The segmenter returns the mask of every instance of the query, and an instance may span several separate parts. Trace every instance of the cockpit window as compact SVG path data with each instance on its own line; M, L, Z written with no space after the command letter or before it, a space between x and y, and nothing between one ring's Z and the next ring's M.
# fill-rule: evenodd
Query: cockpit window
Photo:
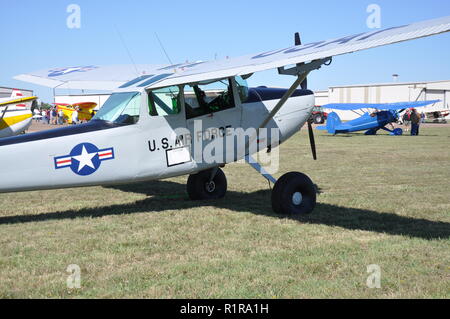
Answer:
M149 110L150 116L164 116L176 114L180 113L180 90L178 86L168 87L149 91L148 96Z
M231 81L228 79L207 81L189 85L186 85L184 89L184 94L186 113L186 118L188 119L198 117L203 115L221 111L235 107L234 97L233 97Z
M134 124L138 122L139 118L140 105L140 101L141 94L137 92L129 92L125 93L113 93L104 104L97 113L92 120L102 120L122 124Z

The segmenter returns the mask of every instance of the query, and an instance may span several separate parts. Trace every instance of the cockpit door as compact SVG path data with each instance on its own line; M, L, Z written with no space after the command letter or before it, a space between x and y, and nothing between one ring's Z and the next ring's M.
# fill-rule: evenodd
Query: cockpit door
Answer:
M230 140L234 134L234 130L241 126L242 108L234 77L206 83L200 83L184 86L184 95L186 124L191 136L191 154L198 167L209 167L218 164L224 164L230 156L235 150L234 143Z
M148 91L148 111L149 115L148 134L148 144L149 156L147 160L149 163L143 166L151 165L153 171L158 171L158 175L166 177L175 176L188 172L194 168L194 164L191 157L189 146L185 145L183 132L187 132L184 112L182 100L182 87L174 86Z

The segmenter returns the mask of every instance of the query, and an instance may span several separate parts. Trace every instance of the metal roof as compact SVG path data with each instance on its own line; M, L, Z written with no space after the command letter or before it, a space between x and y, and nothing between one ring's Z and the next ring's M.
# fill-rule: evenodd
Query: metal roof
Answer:
M367 84L351 85L331 86L330 85L329 89L342 88L347 88L366 87L387 86L395 86L416 85L423 85L441 83L447 83L447 81L450 85L450 80L443 80L439 81L428 81L408 82L396 82L376 83Z

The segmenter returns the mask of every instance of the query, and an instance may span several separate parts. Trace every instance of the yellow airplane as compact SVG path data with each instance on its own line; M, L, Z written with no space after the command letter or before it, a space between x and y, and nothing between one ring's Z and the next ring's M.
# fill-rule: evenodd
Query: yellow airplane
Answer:
M59 103L55 103L56 106L58 111L61 110L63 111L65 120L68 122L66 123L72 124L72 117L73 113L77 108L78 112L78 117L79 121L83 122L87 122L88 121L92 118L93 114L93 110L97 105L96 103L92 102L79 102L81 103L67 104Z
M32 120L32 113L30 109L26 103L31 102L37 99L37 97L23 97L22 93L18 90L13 90L10 98L6 98L0 99L0 138L13 136L24 132L28 129L31 124Z

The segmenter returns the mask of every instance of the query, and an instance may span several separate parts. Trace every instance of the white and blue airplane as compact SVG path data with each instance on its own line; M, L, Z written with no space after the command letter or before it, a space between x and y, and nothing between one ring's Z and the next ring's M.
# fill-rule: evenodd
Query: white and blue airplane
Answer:
M243 159L251 160L251 156L261 149L272 148L292 137L308 120L315 105L314 93L306 89L304 81L310 72L330 63L334 56L438 34L450 31L450 17L438 19L301 45L298 38L295 46L236 58L214 61L158 66L151 65L79 66L41 71L20 75L16 79L54 88L114 90L113 94L89 123L10 138L0 139L0 192L11 192L126 183L155 180L188 174L187 191L192 200L216 199L225 196L228 185L221 166ZM277 180L262 170L263 176L275 183L272 193L272 208L279 214L309 214L316 206L316 189L310 178L299 172L287 173ZM248 88L245 82L253 73L276 68L280 75L294 76L290 89ZM249 129L255 133L247 136L244 143L227 143L244 137ZM314 156L315 150L313 137L310 133ZM28 165L31 156L34 164ZM256 162L253 167L260 168Z

